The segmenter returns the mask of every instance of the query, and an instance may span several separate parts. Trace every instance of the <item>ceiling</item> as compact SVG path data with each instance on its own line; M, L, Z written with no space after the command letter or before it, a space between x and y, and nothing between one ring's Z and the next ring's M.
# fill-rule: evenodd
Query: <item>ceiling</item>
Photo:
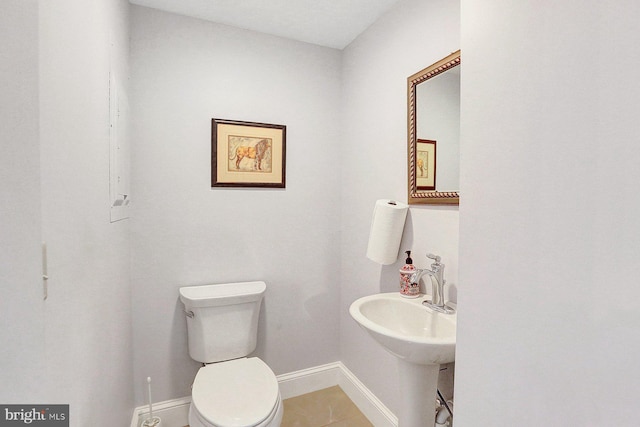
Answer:
M338 49L344 48L399 0L130 0L130 3L237 27Z

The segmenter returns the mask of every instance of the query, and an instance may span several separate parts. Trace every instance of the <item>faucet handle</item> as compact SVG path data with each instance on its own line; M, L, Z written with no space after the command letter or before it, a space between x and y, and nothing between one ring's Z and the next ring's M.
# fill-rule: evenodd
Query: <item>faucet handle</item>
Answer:
M440 263L441 257L430 253L426 255L428 259L429 258L435 260L435 263L438 264Z

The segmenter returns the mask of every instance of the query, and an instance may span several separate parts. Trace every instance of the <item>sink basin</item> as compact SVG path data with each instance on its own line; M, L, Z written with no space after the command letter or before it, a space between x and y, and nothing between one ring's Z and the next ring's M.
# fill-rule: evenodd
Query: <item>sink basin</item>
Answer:
M396 292L371 295L356 300L350 307L350 314L375 340L387 350L399 358L410 363L426 365L432 364L436 365L453 362L455 358L456 328L456 315L439 313L423 305L426 296L414 299L408 299Z
M415 299L408 299L395 292L377 294L361 298L352 303L349 310L352 317L384 348L397 357L399 381L403 397L399 413L399 425L403 427L422 427L432 425L435 421L435 401L440 364L453 362L455 358L456 332L456 315L436 312L421 303L429 297L425 295Z

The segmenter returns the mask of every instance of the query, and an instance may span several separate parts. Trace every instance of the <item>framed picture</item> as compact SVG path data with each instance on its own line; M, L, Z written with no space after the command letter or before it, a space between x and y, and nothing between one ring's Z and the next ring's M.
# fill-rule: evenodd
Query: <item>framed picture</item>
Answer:
M429 140L417 139L415 154L416 152L415 167L416 187L420 190L435 190L436 186L436 140Z
M218 119L213 118L212 125L212 187L262 187L285 188L286 132L286 126L270 124Z

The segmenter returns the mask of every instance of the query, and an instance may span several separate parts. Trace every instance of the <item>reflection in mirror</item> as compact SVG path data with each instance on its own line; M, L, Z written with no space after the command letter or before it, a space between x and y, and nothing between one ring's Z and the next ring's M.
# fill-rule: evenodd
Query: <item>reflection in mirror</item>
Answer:
M409 137L408 150L408 200L410 204L459 204L459 181L460 97L460 50L427 68L409 77L408 82L408 133Z
M460 120L460 67L455 67L417 85L416 94L416 119L417 140L430 140L439 141L436 164L447 166L438 169L436 190L442 192L459 191L459 158Z

